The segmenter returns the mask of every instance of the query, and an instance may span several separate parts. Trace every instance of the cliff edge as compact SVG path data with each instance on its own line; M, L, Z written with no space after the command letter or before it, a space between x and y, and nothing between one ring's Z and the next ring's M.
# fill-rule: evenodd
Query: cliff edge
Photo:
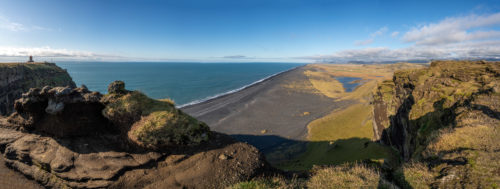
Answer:
M404 187L425 188L431 187L438 188L480 188L497 187L500 183L500 132L500 62L472 61L433 61L429 68L396 71L392 81L386 81L380 84L374 96L374 129L380 131L377 136L383 143L391 146L399 151L403 163L393 167L394 171L392 176L399 185Z
M31 88L41 88L45 86L64 86L75 87L75 84L68 73L63 69L57 66L53 63L0 63L0 116L8 116L14 111L13 107L15 100L21 97L22 93L26 92Z
M138 91L126 91L124 82L116 81L109 85L107 94L90 91L84 86L77 88L69 86L65 87L55 87L31 88L13 103L13 113L7 117L0 117L0 150L6 165L47 188L220 188L249 179L262 173L269 168L262 154L253 146L237 141L226 135L210 131L207 125L176 109L172 101L152 99Z

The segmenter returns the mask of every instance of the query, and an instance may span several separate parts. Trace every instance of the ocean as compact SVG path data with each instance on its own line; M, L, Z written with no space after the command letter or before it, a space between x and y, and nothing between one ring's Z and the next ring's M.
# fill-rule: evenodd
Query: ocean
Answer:
M132 90L138 90L155 99L162 99L169 98L175 101L176 105L180 107L190 104L194 104L221 95L234 92L254 83L259 82L268 77L304 64L296 63L177 63L125 62L121 63L117 62L61 62L56 64L62 68L66 69L77 85L85 84L91 91L98 91L104 94L107 93L107 87L112 81L119 80L124 81L127 89Z

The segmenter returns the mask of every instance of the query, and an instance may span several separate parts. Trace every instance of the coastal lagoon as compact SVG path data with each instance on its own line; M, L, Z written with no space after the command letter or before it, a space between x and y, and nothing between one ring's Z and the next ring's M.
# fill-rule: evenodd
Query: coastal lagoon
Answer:
M355 88L361 84L361 82L362 78L356 77L333 77L337 80L342 83L343 86L345 90L345 92L352 92Z
M219 95L232 92L276 74L305 64L295 63L188 63L128 62L119 63L115 62L61 62L56 64L67 70L77 85L85 84L91 90L106 94L108 84L116 80L121 80L125 82L127 89L141 91L153 98L160 99L169 98L175 101L176 105L181 106L186 104L199 102Z

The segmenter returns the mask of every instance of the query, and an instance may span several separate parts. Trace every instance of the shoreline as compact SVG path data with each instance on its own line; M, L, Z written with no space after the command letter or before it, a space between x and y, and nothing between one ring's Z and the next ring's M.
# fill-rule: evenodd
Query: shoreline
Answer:
M302 65L274 75L232 93L221 95L215 98L191 105L182 107L180 110L194 117L210 126L210 130L230 135L238 140L249 143L266 152L270 152L281 145L300 144L306 142L307 130L307 125L312 121L324 116L333 110L345 107L353 102L349 100L341 101L336 101L316 90L303 72L312 68L310 66ZM307 87L307 89L303 89L292 88L298 83Z
M191 102L184 104L176 106L176 108L189 108L193 106L214 100L242 91L253 86L271 79L285 73L290 72L296 69L306 66L310 64L305 64L300 66L294 67L290 69L276 73L258 80L253 82L249 84L236 89L231 90L211 96L199 100L195 100Z

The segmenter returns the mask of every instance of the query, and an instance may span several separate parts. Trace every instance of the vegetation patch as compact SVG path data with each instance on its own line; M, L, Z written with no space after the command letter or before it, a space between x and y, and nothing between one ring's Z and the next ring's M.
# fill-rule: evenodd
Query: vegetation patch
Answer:
M238 183L232 186L228 187L228 189L272 189L270 188L277 189L293 189L304 188L305 186L305 180L303 179L299 179L295 178L289 179L285 178L282 176L275 176L271 177L261 177L255 178L249 181L245 182Z
M394 173L395 181L403 188L412 188L423 189L430 188L430 184L434 181L434 177L438 176L431 172L425 164L418 162L411 162L406 164L400 168Z
M367 166L363 164L343 164L341 165L324 168L317 169L307 183L307 187L312 188L392 188L395 186L389 182L384 179L381 175L379 171L374 168Z
M365 138L371 138L373 135L372 122L370 119L372 110L370 106L362 104L356 104L342 110L329 114L326 116L319 119L315 120L308 125L309 141L334 141L340 139L346 139L354 137Z
M177 109L175 107L172 101L168 100L155 100L150 98L138 91L134 91L123 94L113 93L104 96L103 101L107 104L102 113L115 124L119 126L121 131L127 134L129 140L138 145L146 148L155 149L161 147L168 147L196 145L208 140L210 133L209 128L205 123L201 122Z
M500 100L498 87L500 83L500 62L472 61L434 61L429 68L398 71L394 74L394 87L393 106L397 110L394 114L388 111L387 115L393 125L386 130L387 137L383 138L384 142L390 144L402 153L402 158L410 163L394 164L390 170L396 170L391 174L400 187L407 188L495 188L500 182L499 169L500 145L498 139L500 135L498 128L500 124ZM383 84L378 88L378 92L374 99L384 99L383 93L389 89L385 89Z

